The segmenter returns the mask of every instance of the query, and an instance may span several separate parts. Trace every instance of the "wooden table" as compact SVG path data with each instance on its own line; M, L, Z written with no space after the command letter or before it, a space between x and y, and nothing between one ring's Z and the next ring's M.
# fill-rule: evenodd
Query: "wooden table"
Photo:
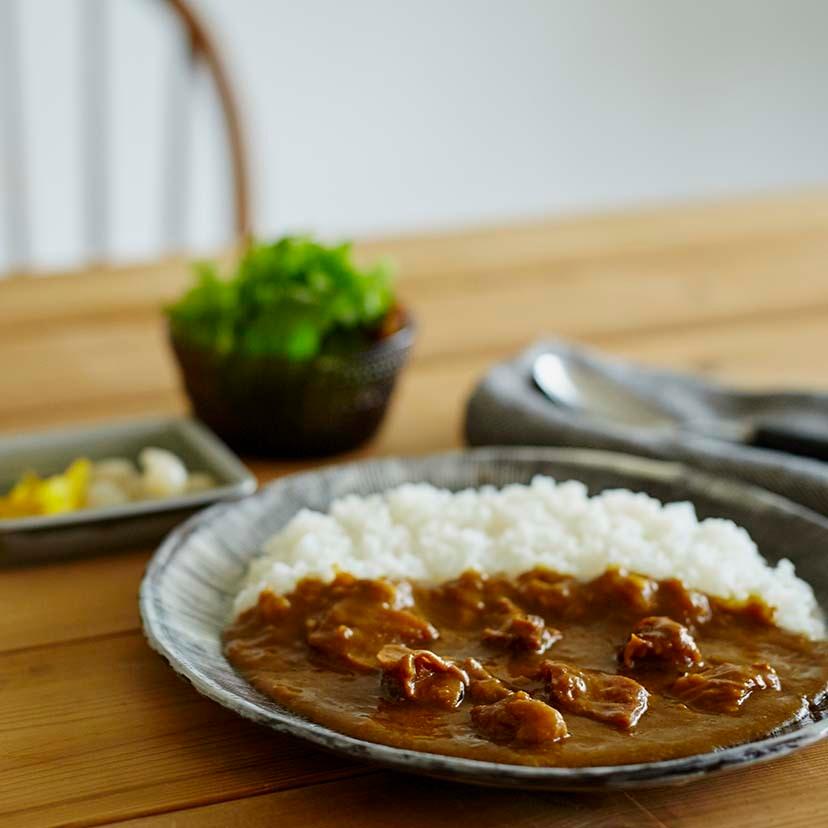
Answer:
M454 825L463 820L482 826L734 826L826 824L828 744L813 747L783 760L677 789L582 795L535 794L479 790L389 773L328 754L237 718L181 682L143 642L135 596L150 550L0 573L0 826L100 825L116 822L131 826L387 826ZM402 268L400 290L421 321L418 348L379 438L353 456L424 452L460 446L463 402L485 367L549 332L644 361L683 368L751 385L828 387L828 193L810 193L713 205L595 216L449 235L365 243L361 255L393 254ZM0 431L185 410L157 308L189 280L182 261L162 265L83 273L73 277L0 281ZM251 463L263 481L302 464Z

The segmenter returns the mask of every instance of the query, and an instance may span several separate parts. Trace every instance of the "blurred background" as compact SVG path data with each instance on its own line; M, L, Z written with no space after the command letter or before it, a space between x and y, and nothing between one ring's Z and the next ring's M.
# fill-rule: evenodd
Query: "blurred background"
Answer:
M403 3L319 0L194 0L190 4L206 24L223 59L241 115L254 231L262 236L304 229L334 238L437 230L552 214L791 188L828 181L828 107L826 101L828 5L820 0L721 0L711 4L678 0L512 0ZM190 73L186 46L175 13L161 0L0 0L0 273L27 264L34 269L68 268L91 258L124 261L152 259L172 248L203 253L221 248L232 236L232 178L222 117L213 85L203 67ZM106 168L97 180L97 205L81 207L92 162ZM106 214L107 233L84 232L84 209ZM178 207L158 207L166 196Z

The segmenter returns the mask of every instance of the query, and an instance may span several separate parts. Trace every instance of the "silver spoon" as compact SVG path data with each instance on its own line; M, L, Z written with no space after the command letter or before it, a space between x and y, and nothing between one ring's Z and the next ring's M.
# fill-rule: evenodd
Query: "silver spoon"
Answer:
M568 408L628 426L666 431L686 431L732 442L737 442L828 461L828 423L824 431L804 423L752 417L706 420L691 417L685 418L637 394L626 386L577 363L566 360L556 354L547 353L538 356L533 363L532 374L536 385L551 401Z

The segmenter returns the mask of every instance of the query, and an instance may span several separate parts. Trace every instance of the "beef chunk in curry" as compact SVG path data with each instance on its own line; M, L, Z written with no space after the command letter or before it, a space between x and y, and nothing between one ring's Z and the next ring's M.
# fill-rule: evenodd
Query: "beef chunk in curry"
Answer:
M594 599L600 602L620 601L637 612L642 613L650 611L656 606L659 587L657 582L650 578L616 569L612 569L592 581L595 594Z
M477 659L469 658L460 663L469 677L468 694L471 700L478 704L491 704L504 698L514 692L502 680L497 678L484 668Z
M546 691L552 703L570 712L614 725L627 730L633 728L648 708L648 694L645 688L630 678L591 670L579 669L556 661L546 661L540 666L539 675L545 681Z
M533 570L520 576L517 581L520 597L537 611L561 617L576 617L583 612L584 606L576 579L559 575L543 570Z
M547 627L543 618L537 615L523 613L510 599L501 599L498 609L502 610L505 616L503 623L496 629L488 627L483 630L483 641L492 646L541 654L551 647L562 636L557 629Z
M663 616L651 616L643 619L636 625L621 653L621 660L625 667L632 669L642 662L657 662L685 669L701 663L702 657L695 641L687 628L674 620Z
M692 707L710 711L735 714L753 692L763 690L781 690L781 685L776 671L767 663L748 665L739 665L725 662L703 668L696 672L687 673L676 680L672 687L673 694L682 701Z
M381 685L385 694L390 700L400 700L446 708L456 708L462 701L469 678L466 672L452 663L441 658L429 650L413 650L400 645L386 645L377 654L377 660L382 671Z
M563 740L568 736L567 726L559 711L541 701L534 699L523 690L510 694L493 704L474 706L471 711L471 720L475 729L486 738L496 742L532 745Z
M487 578L480 573L469 571L457 578L447 582L431 591L429 604L436 610L439 623L459 627L473 626L485 611L487 606L486 596Z
M680 621L687 626L696 627L709 621L712 617L713 613L710 602L707 596L697 591L687 589L682 582L676 579L667 579L659 583L659 605L662 613Z

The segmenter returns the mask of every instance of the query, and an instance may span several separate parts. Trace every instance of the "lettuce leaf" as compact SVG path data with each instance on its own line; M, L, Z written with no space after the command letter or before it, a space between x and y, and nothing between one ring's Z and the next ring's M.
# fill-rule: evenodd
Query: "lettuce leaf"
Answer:
M290 236L272 243L252 245L241 258L234 273L224 279L212 262L195 265L196 283L180 300L166 309L175 336L215 352L280 357L298 361L309 359L327 350L366 343L394 304L393 273L387 262L362 269L353 262L351 244L326 246L306 237Z

